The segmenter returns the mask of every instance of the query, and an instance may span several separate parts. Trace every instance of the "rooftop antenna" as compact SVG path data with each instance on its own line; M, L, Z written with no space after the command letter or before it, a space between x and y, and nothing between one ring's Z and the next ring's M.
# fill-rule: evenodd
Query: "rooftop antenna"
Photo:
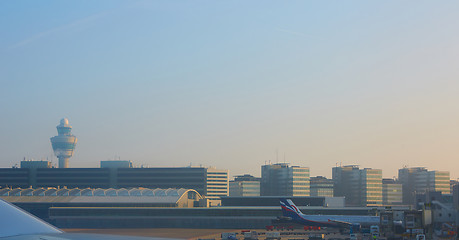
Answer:
M286 155L284 151L284 165L286 162Z

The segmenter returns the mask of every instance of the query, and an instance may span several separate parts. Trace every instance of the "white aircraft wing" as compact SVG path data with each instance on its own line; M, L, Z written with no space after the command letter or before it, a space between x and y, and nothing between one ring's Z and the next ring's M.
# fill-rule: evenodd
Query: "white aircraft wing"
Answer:
M49 224L26 212L20 209L15 206L0 199L0 238L5 237L28 234L49 234L62 233L62 231Z
M158 240L163 239L172 240L165 238L159 238L137 237L113 235L95 234L73 233L66 233L17 207L1 199L0 200L0 239L3 240L123 240L121 239L130 240L144 240L151 239Z

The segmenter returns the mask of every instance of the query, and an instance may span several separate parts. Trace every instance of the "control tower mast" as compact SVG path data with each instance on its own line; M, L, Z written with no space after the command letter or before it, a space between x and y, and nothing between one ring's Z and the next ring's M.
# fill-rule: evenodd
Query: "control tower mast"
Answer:
M77 138L71 134L72 127L70 126L67 118L60 119L60 123L57 127L58 135L51 138L51 143L55 154L59 160L59 168L69 168L69 158L73 156L74 149L77 142Z

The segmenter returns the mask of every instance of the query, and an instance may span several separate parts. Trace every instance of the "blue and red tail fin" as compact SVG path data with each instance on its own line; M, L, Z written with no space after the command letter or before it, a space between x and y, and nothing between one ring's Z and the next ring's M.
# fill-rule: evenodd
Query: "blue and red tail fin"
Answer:
M302 213L292 201L293 200L289 199L282 198L281 200L280 198L280 203L284 217L291 217L289 218L295 219L299 218Z

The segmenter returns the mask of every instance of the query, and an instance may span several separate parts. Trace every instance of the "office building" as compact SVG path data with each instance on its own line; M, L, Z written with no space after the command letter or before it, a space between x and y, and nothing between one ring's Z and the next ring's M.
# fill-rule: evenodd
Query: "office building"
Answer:
M291 166L287 163L276 163L278 164L263 165L261 171L262 169L261 186L261 196L310 196L310 172L308 167Z
M359 165L348 165L346 166L334 167L332 170L332 177L334 184L334 197L345 197L346 205L353 206L359 206L360 200L360 189L359 182L360 178Z
M382 189L383 205L401 205L403 202L402 184L398 183L393 179L383 179L382 182Z
M427 169L422 167L417 167L415 168L407 168L399 169L398 173L398 177L399 181L402 185L403 199L403 203L406 204L413 205L415 200L415 193L417 189L419 190L424 189L423 192L427 188L426 179L425 174L426 176Z
M360 205L363 206L378 206L382 205L382 169L375 169L365 168L360 171L361 196L361 200Z
M428 174L428 187L429 191L435 191L440 192L443 194L449 194L451 193L450 188L450 172L448 171L439 171L433 170L435 171L429 171Z
M450 180L450 193L452 194L454 190L454 186L458 184L459 182L456 180Z
M103 168L133 168L133 165L131 161L121 160L108 160L106 161L101 161L100 163L100 167Z
M332 176L334 184L334 197L344 196L346 199L346 205L351 206L377 206L382 205L382 170L368 168L360 169L358 165L350 165L346 166L334 167L332 170Z
M77 140L75 136L71 134L72 127L70 126L67 118L62 118L60 123L57 127L58 135L51 138L52 147L56 156L58 157L59 161L59 168L69 168L69 158L73 156L74 151Z
M453 186L453 193L452 191L454 205L456 209L459 209L459 184L457 184Z
M403 203L411 205L415 203L415 198L416 194L422 193L433 192L439 192L442 194L450 194L450 175L448 171L429 171L423 167L415 167L413 168L407 168L399 169L398 177L399 181L402 185L403 197Z
M15 187L26 188L30 186L31 186L31 178L29 175L29 171L30 173L32 169L26 168L0 168L0 188Z
M252 175L246 174L247 175L236 176L235 179L229 182L229 196L236 197L256 196L260 196L260 178L253 177Z
M310 196L327 197L333 197L333 180L322 176L319 176L315 177L311 177L310 180Z
M22 162L21 160L20 167L23 168L51 168L52 166L50 161L46 161L42 160L41 161L29 160L23 160Z
M205 197L211 201L211 205L220 205L220 197L229 195L229 186L228 188L229 181L228 174L228 170L222 170L211 167L209 168L205 168L206 172L206 192Z

